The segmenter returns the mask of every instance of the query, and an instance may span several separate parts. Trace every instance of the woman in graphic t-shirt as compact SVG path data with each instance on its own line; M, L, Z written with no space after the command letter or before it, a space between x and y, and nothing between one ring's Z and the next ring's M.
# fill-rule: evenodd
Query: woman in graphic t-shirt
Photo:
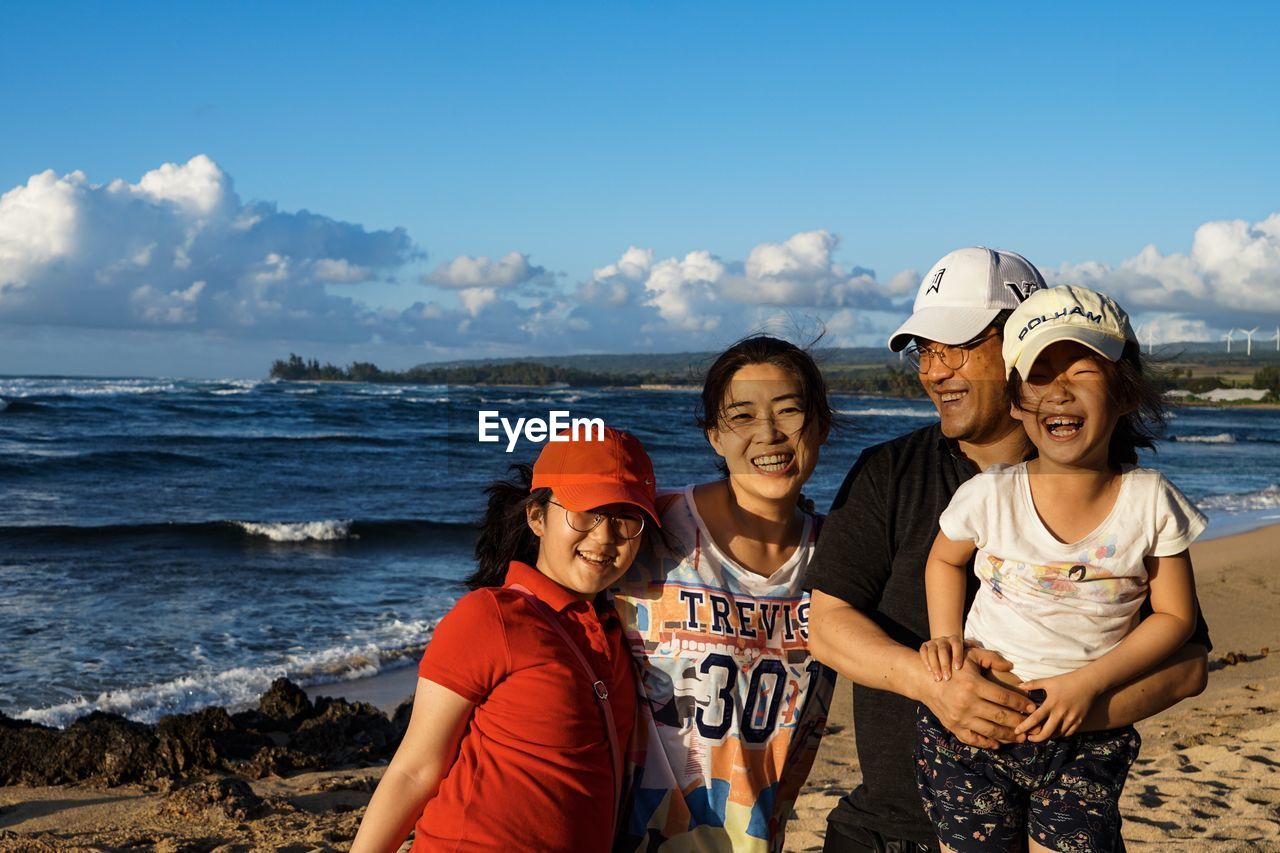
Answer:
M678 837L679 849L781 850L786 819L813 762L830 703L834 678L808 651L808 597L802 582L814 548L820 519L798 507L801 488L812 473L833 420L824 381L812 357L795 345L765 335L744 339L720 355L707 374L701 399L699 424L727 471L726 478L659 497L664 532L679 545L656 559L636 562L614 591L627 639L641 667L642 690L634 770L617 849L646 849Z

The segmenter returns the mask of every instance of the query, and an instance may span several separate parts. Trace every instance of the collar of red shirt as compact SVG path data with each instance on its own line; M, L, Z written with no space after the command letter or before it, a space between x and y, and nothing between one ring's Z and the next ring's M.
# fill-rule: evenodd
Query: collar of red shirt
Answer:
M533 567L518 561L512 561L509 566L505 581L504 588L519 584L527 589L558 612L562 612L575 603L585 603L578 597L561 586Z

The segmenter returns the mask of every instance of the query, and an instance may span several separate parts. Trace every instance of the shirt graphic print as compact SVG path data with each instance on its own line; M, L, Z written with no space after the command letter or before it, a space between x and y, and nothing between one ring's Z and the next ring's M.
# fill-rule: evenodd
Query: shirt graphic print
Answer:
M686 850L780 850L785 821L815 757L830 703L835 677L808 652L809 596L801 587L816 541L816 525L807 518L800 545L789 561L767 578L743 569L715 545L698 515L690 487L663 512L664 529L682 547L649 566L634 565L614 594L632 652L642 662L639 728L646 743L624 833L639 849Z
M1025 680L1045 678L1072 672L1097 659L1118 645L1140 620L1139 609L1148 595L1147 556L1170 556L1184 551L1205 528L1205 518L1174 485L1155 470L1123 466L1119 492L1109 516L1093 531L1076 543L1060 543L1038 518L1025 463L1013 466L995 465L960 486L938 523L948 539L975 542L974 572L982 582L965 621L965 638L1000 653L1014 665L1014 674Z

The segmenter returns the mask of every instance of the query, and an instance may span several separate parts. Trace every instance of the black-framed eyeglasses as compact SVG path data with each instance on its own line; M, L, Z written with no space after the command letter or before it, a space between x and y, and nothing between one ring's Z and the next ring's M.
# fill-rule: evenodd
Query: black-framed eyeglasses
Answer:
M586 533L595 529L604 519L608 519L614 533L624 540L631 540L639 537L644 528L644 515L618 515L601 513L593 511L584 512L571 510L553 500L548 502L563 509L569 527L577 532Z
M948 370L960 370L966 362L970 351L990 339L999 336L998 332L993 331L968 342L956 345L941 345L937 347L924 347L917 345L912 345L905 350L905 356L918 373L926 373L932 368L932 359L937 358Z

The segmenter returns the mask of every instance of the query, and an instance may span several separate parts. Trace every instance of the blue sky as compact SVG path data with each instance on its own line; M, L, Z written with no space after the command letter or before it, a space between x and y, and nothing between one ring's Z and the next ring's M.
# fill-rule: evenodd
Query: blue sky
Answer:
M1280 177L1275 160L1280 70L1272 57L1280 15L1271 5L1071 4L914 5L903 9L842 4L189 4L64 4L0 6L5 127L0 143L0 371L261 376L270 359L294 351L342 362L358 357L394 367L461 355L716 348L784 313L822 318L838 343L878 344L907 311L919 275L947 250L976 243L1020 250L1054 279L1108 288L1164 337L1211 338L1236 325L1280 322Z

